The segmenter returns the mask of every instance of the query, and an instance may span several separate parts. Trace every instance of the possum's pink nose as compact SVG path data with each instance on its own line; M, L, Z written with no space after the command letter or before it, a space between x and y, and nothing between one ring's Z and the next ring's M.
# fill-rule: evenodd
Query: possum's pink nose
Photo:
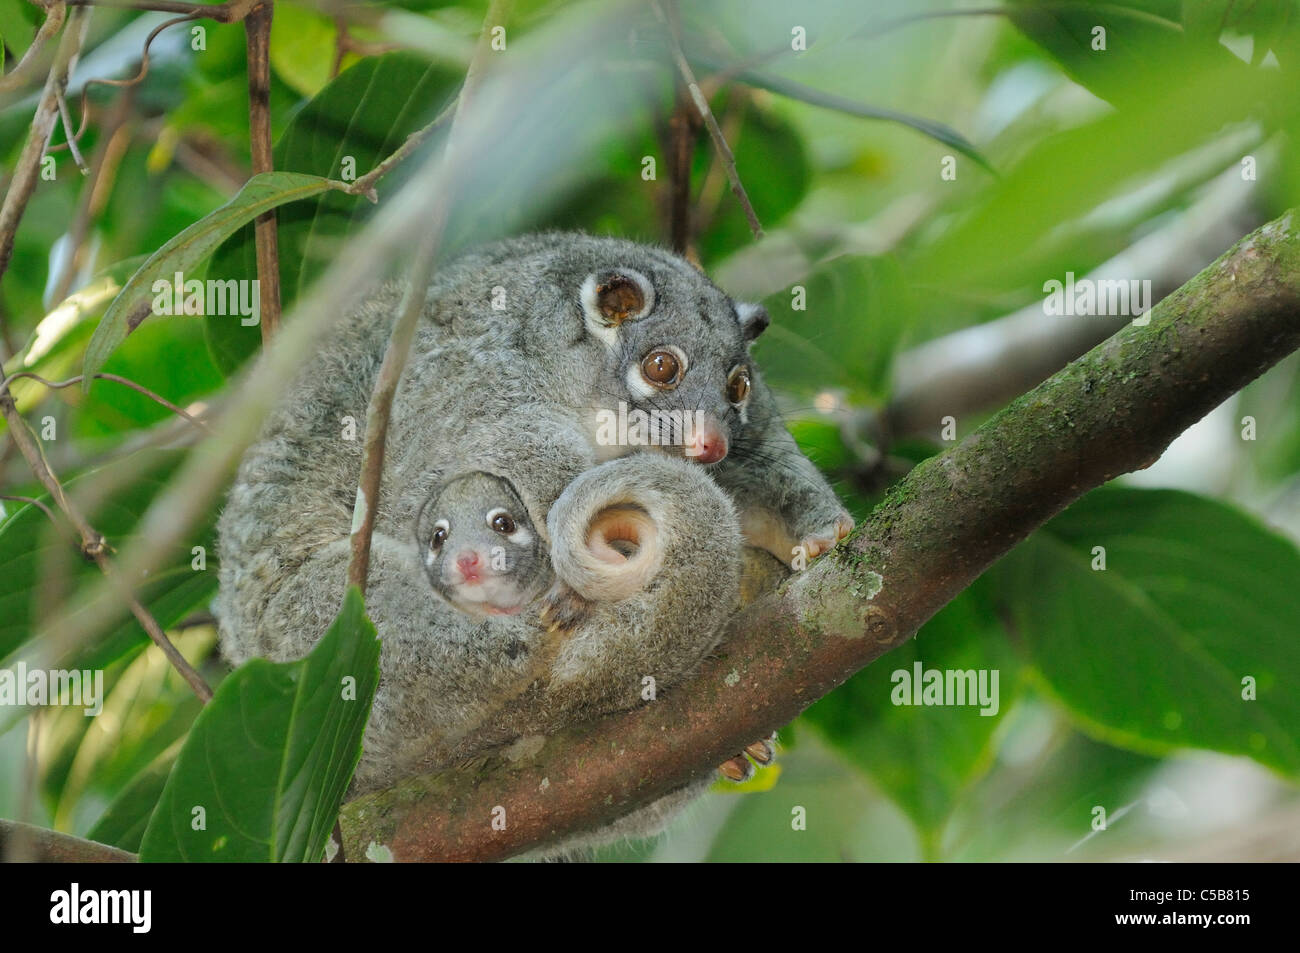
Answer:
M456 558L456 566L465 583L474 583L480 581L480 561L478 553L472 550L466 550L459 553Z
M728 442L725 434L717 424L707 419L696 427L684 446L686 458L708 465L722 460L728 452Z

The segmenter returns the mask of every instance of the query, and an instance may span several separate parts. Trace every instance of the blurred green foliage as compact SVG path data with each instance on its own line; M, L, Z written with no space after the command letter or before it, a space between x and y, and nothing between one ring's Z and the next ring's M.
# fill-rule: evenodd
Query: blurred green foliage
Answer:
M1260 221L1300 202L1300 9L1296 1L1162 0L1067 4L1018 0L991 14L942 4L712 1L682 6L686 44L769 240L756 246L706 130L694 128L690 172L692 255L734 293L765 302L775 320L754 350L766 377L786 398L790 428L862 518L882 487L937 447L934 434L860 434L852 422L890 405L901 350L1040 301L1045 280L1087 272L1188 211L1216 178L1257 168L1252 210ZM1152 792L1198 748L1260 763L1251 796L1293 802L1300 763L1300 648L1293 636L1300 609L1300 364L1292 358L1246 390L1234 406L1256 423L1256 439L1229 441L1222 480L1184 474L1200 494L1131 488L1097 491L1057 518L901 646L816 704L786 732L782 765L751 793L706 799L662 844L607 848L603 859L797 860L1107 858L1156 849L1196 832ZM94 191L63 150L31 198L0 293L6 369L70 377L87 358L184 406L219 401L261 344L259 330L227 317L149 319L128 335L129 279L177 266L211 278L256 277L251 227L236 228L250 165L243 27L201 21L165 32L153 46L150 74L130 91L93 87L83 153L104 172ZM127 614L68 664L106 668L109 717L0 715L0 816L23 815L158 857L193 856L165 811L196 778L193 758L170 771L188 731L221 745L240 729L230 687L195 723L197 703ZM407 0L369 6L407 19L357 18L341 50L339 22L305 2L276 4L270 99L277 171L349 181L365 173L452 102L486 4ZM648 101L623 127L584 129L582 163L556 171L527 207L461 209L450 244L499 228L579 228L646 241L668 241L673 81L657 19L631 7L603 73L554 62L554 84L528 93L537 111L568 111L583 85L646 82ZM186 451L128 452L171 417L150 399L109 382L55 391L25 380L12 389L27 418L55 425L45 450L117 549ZM32 655L39 623L97 574L59 540L38 508L7 503L0 525L0 666ZM280 272L287 310L377 209L360 197L331 190L279 207ZM202 610L215 592L214 512L192 536L209 561L196 573L184 552L141 595L167 628ZM999 709L894 704L895 674L922 669L999 672ZM134 74L143 37L166 16L97 8L82 63L98 77ZM41 13L26 0L0 0L0 47L9 70L31 44ZM12 169L35 104L32 86L0 97L0 162ZM524 47L576 4L535 0L517 3L508 50ZM226 841L240 856L314 857L323 842L316 827L291 842ZM283 714L292 678L271 668L234 678ZM352 750L344 744L325 757L333 779L296 803L300 819L333 797ZM202 619L178 638L214 682L223 672ZM442 138L437 134L379 185L380 208ZM5 492L36 493L13 459L3 472ZM530 141L501 143L516 166L541 160ZM436 59L418 51L424 27L449 43ZM22 778L27 732L40 757L31 785ZM266 185L273 203L304 180L282 175ZM975 408L959 422L964 434L986 409ZM1106 570L1093 569L1095 546L1106 549ZM348 617L357 653L365 626ZM126 96L120 127L107 123ZM1099 807L1113 823L1096 831ZM201 249L181 236L208 235Z

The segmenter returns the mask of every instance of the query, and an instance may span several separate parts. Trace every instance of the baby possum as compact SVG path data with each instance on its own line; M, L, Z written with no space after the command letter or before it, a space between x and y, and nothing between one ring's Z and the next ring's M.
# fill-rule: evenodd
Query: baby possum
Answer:
M527 515L526 509L511 484L502 479L480 471L453 478L435 490L423 507L417 523L417 537L422 549L422 563L433 590L454 608L473 616L515 615L531 603L551 584L552 571L545 545Z
M617 601L645 588L660 568L662 543L656 523L645 509L632 500L606 506L593 514L580 513L579 525L554 526L557 560L591 598L583 595L557 575L542 538L510 480L480 471L455 476L434 489L419 512L416 534L421 561L433 591L453 608L472 617L515 616L543 596L539 617L551 637L561 638L586 620L595 601ZM720 774L733 781L744 781L753 774L747 755L761 765L775 759L769 739L754 743L719 767ZM559 646L554 640L538 657L539 669L552 664Z
M532 522L526 506L509 480L481 470L454 476L434 489L422 507L416 522L416 535L424 570L435 593L455 609L474 617L516 614L544 595L539 616L550 632L571 630L585 619L593 601L618 601L644 589L661 565L659 529L646 510L634 502L621 502L587 515L584 527L559 526L554 535L556 556L565 575L557 574L543 534ZM581 593L567 582L571 577Z

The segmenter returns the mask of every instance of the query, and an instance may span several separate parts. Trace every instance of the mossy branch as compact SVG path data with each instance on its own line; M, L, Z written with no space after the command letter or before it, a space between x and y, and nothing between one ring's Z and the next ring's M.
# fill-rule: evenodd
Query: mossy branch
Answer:
M1300 229L1292 212L1254 232L1151 311L1149 325L1129 325L999 413L958 445L914 469L839 548L732 618L722 649L691 678L648 705L503 751L482 764L409 780L346 804L341 822L349 857L363 857L371 843L388 847L397 860L498 860L613 820L707 773L749 742L786 723L857 671L913 635L925 621L1039 526L1086 492L1120 475L1152 464L1176 436L1300 345ZM495 808L504 808L504 830L493 824Z

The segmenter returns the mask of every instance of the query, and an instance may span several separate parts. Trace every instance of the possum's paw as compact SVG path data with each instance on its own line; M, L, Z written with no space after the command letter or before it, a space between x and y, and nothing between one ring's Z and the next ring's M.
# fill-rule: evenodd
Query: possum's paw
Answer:
M804 554L805 558L811 560L828 551L852 532L856 522L847 512L842 511L831 523L806 536L798 543L796 549Z
M571 631L585 620L591 609L591 603L566 584L557 581L543 598L538 620L550 633Z
M752 778L755 770L754 764L765 765L772 763L775 759L774 743L776 736L774 734L767 739L763 739L746 746L744 751L723 763L718 769L722 776L731 781L741 783Z

